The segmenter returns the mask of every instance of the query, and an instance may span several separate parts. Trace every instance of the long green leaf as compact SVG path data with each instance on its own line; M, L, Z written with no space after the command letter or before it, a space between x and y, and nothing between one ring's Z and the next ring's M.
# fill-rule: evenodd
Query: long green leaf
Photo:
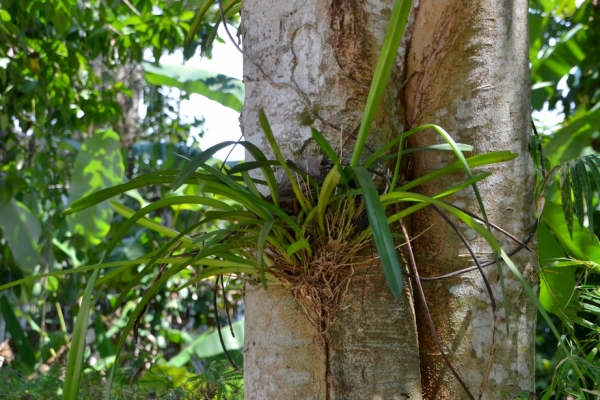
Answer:
M362 165L367 168L373 164L391 149L414 134L429 129L435 129L440 127L434 124L426 124L414 128L403 133L394 139L389 141L379 148L375 153L368 157ZM472 152L472 146L464 144L456 144L456 147L463 151ZM448 144L441 144L433 146L440 146L439 150L453 150L455 149Z
M362 167L357 167L353 170L361 188L374 239L387 280L389 286L393 294L396 298L400 297L403 291L404 285L401 265L397 255L392 235L387 222L387 218L376 187L368 171Z
M311 128L312 137L321 149L330 160L335 164L339 164L339 159L337 155L329 143L322 134L322 133L315 129L316 128Z
M273 171L270 166L265 165L262 169L264 175L270 191L271 196L273 200L273 204L278 207L279 203L278 183L276 179ZM256 161L260 162L264 162L268 161L266 157L262 151L258 147L253 144L245 141L240 143L252 156Z
M179 234L179 232L157 223L153 221L146 217L144 217L138 220L138 224L139 224L156 232L171 238L177 237ZM129 218L135 214L135 212L127 207L115 201L110 201L110 203L117 213L118 213L126 218ZM182 243L191 244L193 242L192 238L183 235L180 239Z
M249 171L265 167L266 166L280 166L279 161L271 160L267 160L263 161L249 161L242 163L236 165L226 172L230 175L236 174L237 173Z
M180 172L179 170L160 170L135 178L128 182L107 188L94 193L74 202L62 214L69 215L87 208L99 203L103 201L132 190L151 185L166 184L171 184ZM187 180L185 183L193 183L198 184L197 180ZM192 178L198 177L198 174L194 174ZM206 178L204 175L202 178Z
M214 0L205 0L198 10L194 18L186 35L184 43L186 48L190 46L198 30L205 15L210 8L214 4Z
M277 144L276 140L265 113L262 108L259 112L259 122L274 153L276 158L280 163L289 179L296 197L302 208L306 212L310 211L310 206L301 191L296 180L296 178L292 173Z
M16 280L0 286L0 291L23 284L24 284L36 281L46 277L58 277L73 274L112 268L123 266L134 266L148 263L152 260L149 258L139 258L141 259L132 260L108 262L86 266L78 267L80 268L62 270L31 276L22 279ZM215 268L222 268L232 264L221 260L212 259L208 260L195 260L196 264L208 263L207 265L215 266ZM162 257L155 260L158 263L170 263L182 260L181 258L174 257L166 258ZM240 263L233 266L244 269L243 273L256 273L246 264ZM187 258L186 261L191 261L193 258Z
M212 203L214 199L210 199L205 197L193 196L178 196L180 197L165 198L157 201L139 210L121 225L105 249L105 257L108 257L130 228L140 219L144 217L151 212L170 205L186 203L204 204Z
M259 259L260 272L263 289L267 290L267 285L266 281L264 260L265 256L264 254L265 246L267 239L268 235L270 232L275 221L276 220L270 220L265 222L261 229L260 233L258 237L258 253L257 255Z
M202 225L202 221L188 226L183 232L179 233L170 241L164 245L153 254L151 259L147 262L143 269L132 277L115 302L117 308L124 300L129 293L146 275L154 266L159 258L163 257L170 249L174 249L176 244L181 241L183 242L185 235L193 231L198 227ZM103 277L97 282L98 285L110 280L119 275L129 267L127 266L123 266L114 269ZM126 218L132 218L135 213L127 215ZM143 217L138 221L143 221L145 217ZM188 248L189 252L192 249ZM185 243L189 245L191 243Z
M340 180L340 173L337 165L333 165L335 166L330 170L325 179L318 199L317 210L317 220L321 233L325 238L325 224L324 226L326 209L332 194L338 185Z
M462 168L467 175L469 179L473 179L474 176L467 160L455 141L444 129L436 125L432 125L431 128L435 130L446 142L452 149L459 161ZM501 266L498 258L499 252L495 250L496 263L503 299L505 310L507 314L505 319L507 332L509 332L508 300L506 296L506 288L504 282L504 278ZM480 193L476 183L472 183L472 188L476 198L483 220L490 235L493 236L491 228L485 207Z
M255 183L247 171L243 171L239 173L242 175L242 176L248 190L248 191L257 197L262 197L262 195L259 191L255 184Z
M561 166L560 181L560 189L562 204L563 212L569 233L572 237L573 231L573 223L574 207L572 199L572 181L569 167L569 163L566 163Z
M173 191L177 190L197 169L211 159L214 154L220 150L231 145L239 144L237 142L231 141L227 141L215 145L206 150L201 154L193 159L187 164L182 168L180 172L173 182L172 187Z
M63 400L77 400L79 388L80 379L83 373L83 358L85 349L89 314L92 302L91 298L94 285L99 273L100 269L95 269L89 280L83 296L81 302L73 332L67 363L63 393Z
M411 0L396 0L388 26L370 89L358 134L357 140L351 160L350 165L354 167L358 166L365 146L368 134L380 101L388 81L406 25L412 4Z
M428 205L433 204L451 213L460 219L471 228L473 229L486 240L494 252L494 253L499 254L501 248L499 243L490 230L483 226L472 217L452 205L431 197L416 193L395 191L381 196L382 201L386 203L386 204L394 202L421 202ZM398 220L406 215L405 211L387 217L387 223L390 224Z
M401 155L404 155L416 152L429 151L453 151L452 147L447 144L436 144L438 145L425 146L412 148L402 149L401 151ZM380 163L384 163L397 158L398 156L398 152L379 158ZM473 151L473 146L468 145L460 143L457 143L457 147L464 152L469 152Z
M415 179L398 188L399 191L406 191L438 178L445 176L458 171L463 170L463 165L461 161L459 161L442 168L441 168L423 176ZM483 154L465 159L470 167L475 167L497 163L511 160L519 156L518 154L507 151L497 151L489 153Z
M306 240L303 240L295 242L288 246L287 251L288 256L291 256L297 252L303 249L305 249L310 252L310 243Z

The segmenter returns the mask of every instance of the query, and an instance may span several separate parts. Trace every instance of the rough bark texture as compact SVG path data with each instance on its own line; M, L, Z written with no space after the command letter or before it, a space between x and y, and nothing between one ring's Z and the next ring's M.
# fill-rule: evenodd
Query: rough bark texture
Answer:
M508 149L519 154L518 159L490 168L494 174L479 185L490 220L522 239L529 235L534 225L533 167L527 146L530 129L530 112L527 27L528 9L526 0L491 1L421 0L417 10L407 60L407 76L412 76L405 93L407 123L412 127L428 123L438 124L448 131L456 141L476 146L473 155L491 151ZM492 340L493 316L482 279L477 271L460 277L424 284L429 306L445 351L473 395L477 397L483 381ZM517 396L524 390L533 390L536 310L520 285L506 266L502 267L507 291L510 334L505 329L505 312L496 265L485 269L499 307L499 334L492 368L483 399L500 399L504 391ZM451 228L433 210L424 210L413 219L413 234L431 228L414 242L421 276L438 276L472 265L471 257ZM447 369L433 340L421 307L417 302L421 363L424 397L431 399L466 399L465 393ZM419 176L455 161L452 155L431 152L415 156L414 173ZM538 287L537 258L535 252L521 251L512 258L533 287ZM470 229L462 228L479 258L487 262L493 257L488 246ZM473 211L478 210L473 190L461 192L450 200L454 205ZM455 178L433 183L422 189L424 193L433 194L466 177L458 173ZM413 147L443 142L435 133L415 135L410 141ZM517 245L496 234L506 250Z
M264 68L265 73L274 81L296 86L312 103L308 106L292 88L280 85L274 86L267 82L256 67L245 59L244 74L246 93L242 122L244 136L272 155L257 118L258 111L263 107L285 156L291 160L319 153L309 134L311 124L324 133L333 147L345 160L350 158L354 141L317 121L309 112L311 108L333 124L351 131L359 124L380 48L391 12L392 1L335 1L313 0L300 2L284 1L244 0L243 6L245 51ZM345 310L340 315L329 333L330 342L325 343L284 289L275 287L266 292L247 286L246 298L245 393L247 399L394 399L421 398L418 349L415 320L409 282L403 298L399 302L392 298L379 265L375 264L365 273L358 273L349 291ZM375 149L402 131L402 127L397 118L400 95L399 88L392 85L382 102L368 143ZM393 73L399 82L401 72L398 68Z
M433 122L445 128L457 141L475 146L474 154L508 149L521 154L516 160L489 168L495 174L479 185L491 220L521 238L527 237L534 225L532 164L527 151L530 117L526 0L496 1L420 0L411 16L412 24L400 54L371 131L369 143L374 149L407 128ZM392 299L379 264L358 272L349 291L344 309L324 341L282 287L275 286L266 291L247 286L246 301L245 385L247 399L377 399L398 398L461 399L468 398L444 364L432 338L421 306L417 300L419 337L417 341L410 290L400 302ZM290 86L269 84L253 64L245 59L246 98L242 120L245 137L272 155L258 123L257 112L263 107L286 157L293 160L318 153L310 135L310 124L323 131L336 151L349 160L354 141L314 119L309 109L350 132L359 124L392 6L392 0L309 0L304 2L244 0L244 48L273 81L297 87L312 103L308 105ZM493 317L487 293L478 272L423 285L443 347L472 394L477 398L485 375L493 334ZM493 265L485 270L499 307L498 334L494 362L482 399L496 399L533 389L533 359L536 310L508 269L503 265L509 309L504 311L497 269ZM425 233L414 242L421 276L435 276L473 265L469 255L451 228L431 210L423 210L412 219L413 235ZM414 155L414 172L417 177L456 160L450 153L431 152ZM533 286L538 285L535 244L532 253L521 251L512 258ZM489 248L472 230L460 226L478 256L485 262L493 258ZM474 192L466 190L450 199L457 206L477 211ZM464 173L420 189L431 195L465 179ZM413 136L410 145L414 147L442 142L432 131ZM506 249L514 249L515 244L497 235ZM411 78L401 94L404 77ZM511 333L504 328L507 314Z
M339 313L326 339L318 334L314 326L298 307L287 289L282 286L271 285L266 292L259 286L246 284L245 303L246 308L245 319L244 377L246 398L251 399L417 399L421 398L421 383L418 363L419 353L416 339L414 315L409 290L404 298L396 300L387 288L387 283L380 264L373 263L366 267L357 269L348 291L344 305L345 309Z
M345 309L340 313L332 328L331 337L331 372L334 380L333 384L332 399L421 399L421 379L418 365L419 355L417 339L415 333L415 324L410 282L406 280L407 287L405 296L398 300L394 298L389 289L382 267L377 261L365 268L356 270L344 304ZM371 258L377 255L372 253L367 257Z
M311 102L312 108L328 121L351 132L360 123L379 51L391 12L392 0L348 1L336 1L313 0L302 2L252 0L244 4L244 43L246 52L262 66L270 79L297 87ZM345 158L350 158L354 142L340 133L324 126L312 116L302 98L290 87L270 85L249 61L245 59L244 76L246 88L246 99L242 119L245 138L254 141L269 152L268 145L258 123L257 109L264 108L285 155L294 158L312 154L317 151L311 138L310 127L313 123L327 135L333 148ZM398 85L387 92L379 109L369 142L376 149L403 130L397 117L400 94ZM399 68L393 72L398 78L401 72Z
M280 398L316 400L325 398L326 388L324 384L326 373L325 353L322 347L321 339L312 324L296 306L294 300L282 286L271 285L266 292L261 285L256 286L245 284L245 333L244 356L244 391L247 399L275 399Z

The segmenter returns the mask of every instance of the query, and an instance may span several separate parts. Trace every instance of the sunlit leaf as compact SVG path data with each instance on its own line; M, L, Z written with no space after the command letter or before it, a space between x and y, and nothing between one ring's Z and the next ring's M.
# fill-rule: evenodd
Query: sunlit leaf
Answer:
M21 269L27 274L31 274L36 266L43 264L38 248L38 240L40 239L41 229L40 223L37 219L25 205L18 201L11 199L8 203L4 203L0 198L0 224L5 238L12 252L14 260Z
M205 359L223 353L217 330L211 330L199 336L189 345L178 354L169 360L169 364L175 366L185 366L190 359L194 355L200 359ZM239 350L243 348L244 340L244 325L243 321L233 322L231 326L234 332L235 338L231 334L229 328L222 328L223 339L227 350Z
M336 165L330 170L325 179L322 186L318 201L317 208L317 220L322 234L325 235L325 215L328 203L334 191L339 183L340 179L340 174L339 170Z
M574 206L573 208L572 194L571 190L572 180L570 175L570 171L568 163L564 163L561 168L560 179L560 184L561 202L565 219L569 234L572 236L573 224Z
M600 124L600 102L589 110L582 110L571 116L567 124L553 134L548 144L544 146L544 152L549 159L552 165L558 165L582 155L582 151L588 144L590 137L597 131Z
M267 290L267 287L264 262L265 258L264 254L267 238L271 230L275 220L267 220L263 225L260 231L258 238L258 246L257 252L259 260L259 265L261 277L262 285L265 290Z
M540 277L540 292L539 296L540 302L546 311L551 312L563 319L568 310L567 307L569 303L573 298L576 283L574 274L576 269L574 266L554 266L557 260L564 259L566 256L561 247L545 224L539 224L537 232L538 246L538 252L541 266Z
M593 236L592 239L589 231L587 227L580 228L578 223L572 227L572 231L569 230L560 206L547 199L542 216L542 221L552 233L567 255L575 259L585 261L589 260L600 264L600 244L597 237Z
M120 140L118 134L111 130L98 132L83 143L75 161L71 183L71 192L69 198L69 204L73 204L77 200L106 188L119 184L123 181L124 171ZM84 237L88 244L99 244L106 236L109 230L113 214L112 209L107 202L102 202L67 218L71 231Z
M244 85L239 79L216 73L187 66L179 65L161 65L157 66L149 63L142 63L145 73L146 80L151 84L160 85L165 85L177 88L188 93L195 93L217 102L238 112L241 112L244 99Z
M195 37L207 12L214 3L214 0L205 0L199 8L191 24L184 41L185 47L188 48L190 47Z

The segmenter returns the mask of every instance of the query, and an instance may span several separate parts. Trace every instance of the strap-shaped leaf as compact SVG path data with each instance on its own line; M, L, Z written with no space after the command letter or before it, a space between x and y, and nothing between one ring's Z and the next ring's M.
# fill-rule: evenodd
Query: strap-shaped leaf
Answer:
M583 171L583 175L577 168L578 164L578 160L572 160L569 164L569 172L571 177L571 181L573 197L573 205L576 216L580 225L580 227L583 226L585 211L585 206L583 198L583 181L586 180L584 176L585 170Z
M227 141L215 145L206 150L198 156L189 161L189 163L184 166L181 171L178 175L173 182L172 187L173 192L180 187L197 169L211 159L214 154L218 151L228 146L237 144L239 142L231 141Z
M254 195L258 197L261 197L262 195L258 190L254 181L250 176L248 172L247 171L243 171L239 174L241 174L244 181L248 190Z
M257 255L259 259L259 265L262 284L263 288L267 290L264 261L265 256L264 255L265 246L267 239L267 237L270 232L275 221L276 220L272 219L265 222L261 229L260 233L258 237L258 250Z
M354 167L358 166L366 141L372 123L380 101L388 81L407 22L412 4L412 0L396 0L394 6L386 32L374 74L358 134L356 143L350 165Z
M388 142L383 145L373 154L368 157L362 165L367 168L370 166L383 156L391 149L395 146L402 142L410 136L424 130L431 129L435 129L440 127L434 124L426 124L414 128L410 130L403 133L394 139ZM472 149L470 150L463 149L460 147L468 145L458 144L456 145L463 151L472 151ZM454 151L451 146L447 146Z
M423 176L415 179L398 188L399 191L406 191L430 181L464 169L464 165L460 160L454 163L434 171ZM511 160L519 156L518 154L507 151L496 151L467 158L466 161L470 168L497 163Z
M306 240L302 240L292 243L289 247L288 245L287 252L288 256L291 256L297 252L303 249L311 250L310 249L310 243Z
M303 210L307 213L310 209L307 199L304 196L298 185L296 178L292 173L287 163L280 150L266 115L262 108L259 112L259 122L274 153L276 158L280 163L289 179L295 195ZM275 196L274 191L270 195Z
M318 210L317 215L317 221L322 235L325 236L325 225L324 225L326 209L332 194L339 183L340 179L340 174L339 170L336 164L329 172L326 177L323 183L319 197L317 207Z
M588 173L585 167L585 164L583 159L576 160L575 171L577 176L579 177L583 193L582 194L583 199L587 210L588 224L593 230L594 224L594 217L593 196L591 184ZM580 228L584 227L583 226L583 217L580 221Z
M89 314L92 303L91 297L94 286L99 273L100 269L95 269L89 280L83 296L82 295L81 304L78 313L72 337L65 375L65 381L63 391L63 400L77 400L80 380L83 373L83 359L86 343L87 330Z
M101 190L76 201L62 213L68 215L90 207L103 201L132 190L148 186L164 184L166 185L171 184L180 172L180 170L160 170L155 172L149 173L131 180L131 181ZM194 173L183 183L190 184L196 184L207 182L219 182L217 178L205 173ZM232 179L244 180L241 177L232 177Z
M205 0L203 4L200 7L194 18L186 35L184 43L186 48L190 47L191 44L195 36L201 25L201 23L206 13L214 3L214 0Z
M330 160L335 164L339 163L339 158L329 143L322 134L322 133L314 128L311 128L312 137L321 149Z
M263 168L266 166L280 166L280 163L278 161L270 160L263 161L249 161L238 164L231 168L227 173L230 175L236 174L237 173L250 171L256 169Z
M561 166L560 183L560 188L562 204L563 212L566 221L569 234L572 238L573 230L573 216L574 210L572 198L571 188L571 184L572 180L570 174L569 164L566 163Z
M401 295L404 287L403 276L400 262L397 256L393 238L387 222L387 218L376 187L368 171L363 167L356 167L354 170L355 176L361 188L369 220L373 234L374 241L385 273L388 284L394 296L398 299Z

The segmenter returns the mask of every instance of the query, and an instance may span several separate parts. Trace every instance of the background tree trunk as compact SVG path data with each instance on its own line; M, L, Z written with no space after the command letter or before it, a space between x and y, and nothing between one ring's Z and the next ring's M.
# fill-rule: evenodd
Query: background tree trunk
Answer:
M527 235L533 224L532 170L526 145L529 129L529 95L527 61L527 3L522 1L493 4L489 1L470 3L422 1L413 14L412 41L405 39L409 53L402 47L369 137L369 145L376 149L406 128L433 122L445 127L458 141L476 146L476 153L507 148L522 154L517 160L494 169L495 175L481 187L492 220L520 237ZM422 398L422 388L431 399L467 398L446 370L430 337L429 328L420 321L420 346L417 338L410 281L400 301L392 298L380 265L375 263L357 270L343 310L325 341L281 286L270 286L268 291L246 284L245 394L247 399L321 399ZM243 34L245 50L273 81L297 87L312 103L308 105L290 86L270 84L247 58L244 67L246 99L241 120L245 138L272 155L258 122L258 111L263 107L286 157L293 160L319 153L310 135L310 124L323 131L336 151L348 160L355 142L318 121L309 113L310 108L335 125L351 132L359 123L393 4L392 0L310 0L305 2L245 0L243 4ZM471 392L477 395L486 365L493 327L489 302L480 277L474 274L425 286L443 344ZM494 366L484 398L500 398L500 390L518 394L523 389L533 389L533 347L535 312L518 283L505 271L509 293L511 334L505 335L503 318L499 322L500 334ZM412 221L415 234L437 224L416 242L420 272L427 276L472 265L454 232L427 210ZM419 175L450 161L452 157L433 152L426 157L415 157L415 173ZM535 254L519 253L515 260L529 274L535 271ZM456 204L475 211L472 193L466 192L452 199ZM478 254L490 258L489 249L467 229ZM495 298L502 302L495 267L488 267L488 275L494 284ZM424 135L412 144L437 142L433 135ZM400 92L406 77L411 77L405 93ZM433 185L425 189L429 194L440 190ZM370 251L361 256L374 258Z
M475 154L507 149L520 154L516 160L488 168L494 175L478 184L490 220L524 241L534 227L534 193L533 164L528 151L528 140L531 130L528 54L528 6L526 0L480 1L473 2L421 0L417 11L407 60L407 76L413 76L406 88L406 118L411 128L430 122L441 125L456 141L473 145ZM443 347L469 389L476 396L482 383L491 348L493 319L489 298L479 272L472 272L459 277L424 284L428 301ZM484 398L500 398L502 390L518 396L523 390L534 390L534 362L536 309L507 267L502 267L507 292L510 333L506 332L501 290L496 265L485 269L499 307L499 334L492 368ZM435 211L426 209L413 218L413 233L417 235L428 228L426 233L414 242L421 276L437 276L473 265L471 258L457 236ZM464 398L464 392L448 371L435 345L422 309L417 301L419 335L424 396L431 399L448 398ZM455 161L455 156L429 151L414 157L414 174L419 176ZM520 251L512 258L533 287L538 285L536 245L532 252ZM485 262L494 259L489 247L471 229L462 229L478 256ZM466 190L454 196L450 202L470 211L478 209L473 190ZM440 137L431 132L410 138L413 147L442 142ZM465 178L465 174L457 174L454 181L435 182L423 189L426 194L433 194ZM516 244L495 232L505 249L514 249Z
M395 300L388 287L380 265L374 261L368 266L354 269L356 274L348 293L346 305L329 333L327 343L297 307L287 290L272 286L266 291L246 285L246 338L244 360L245 395L249 399L327 399L406 398L417 399L421 397L418 350L415 320L409 281L402 300ZM270 79L295 86L310 99L312 108L328 121L349 131L353 130L360 122L377 59L393 5L392 1L361 2L312 0L306 2L245 0L243 4L244 46L249 55L261 65ZM316 154L318 150L311 138L310 126L315 121L303 99L291 88L269 84L255 66L245 59L244 74L246 93L242 122L245 137L272 155L258 121L258 111L263 107L285 156L292 160ZM398 87L390 87L380 107L369 143L375 149L401 132L402 127L397 117L400 93ZM349 159L355 142L317 121L314 125L325 134L334 148L345 159ZM364 256L372 259L375 255L370 249ZM399 81L401 70L393 72Z

